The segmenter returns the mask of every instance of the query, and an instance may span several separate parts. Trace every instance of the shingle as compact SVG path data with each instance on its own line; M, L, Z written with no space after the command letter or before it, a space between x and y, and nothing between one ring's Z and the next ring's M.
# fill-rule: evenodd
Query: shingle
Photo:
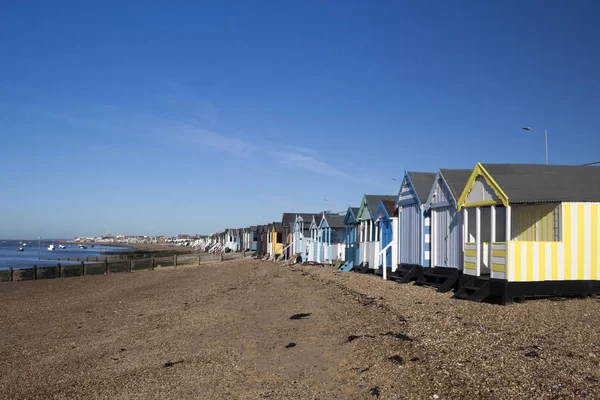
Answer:
M344 228L345 226L344 222L345 216L346 215L332 214L325 214L325 217L330 228Z
M600 168L595 166L555 165L535 164L481 164L506 194L511 204L543 202L600 202Z
M396 201L392 200L383 200L382 202L384 207L386 211L390 217L394 216L395 211L396 209L395 204L396 206Z
M469 169L440 169L441 174L443 176L456 200L460 197L473 171Z
M381 201L396 201L397 197L396 195L365 195L366 200L369 211L372 215L375 212Z
M433 183L435 179L436 173L422 172L413 172L409 171L407 173L421 203L426 201L432 187Z

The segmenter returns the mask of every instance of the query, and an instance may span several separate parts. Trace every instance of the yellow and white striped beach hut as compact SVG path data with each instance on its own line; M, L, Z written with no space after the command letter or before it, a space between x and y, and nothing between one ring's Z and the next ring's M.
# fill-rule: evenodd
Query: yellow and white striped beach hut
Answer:
M600 219L600 167L583 166L523 164L485 164L477 163L458 201L458 209L463 210L464 254L464 267L456 297L481 301L490 296L499 296L504 304L530 296L565 295L600 293Z

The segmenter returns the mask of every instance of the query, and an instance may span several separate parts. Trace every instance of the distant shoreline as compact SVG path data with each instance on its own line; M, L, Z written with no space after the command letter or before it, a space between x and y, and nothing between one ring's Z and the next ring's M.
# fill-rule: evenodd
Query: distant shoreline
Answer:
M167 243L162 244L154 243L115 243L93 242L83 242L67 241L63 243L75 244L108 246L113 247L127 247L132 249L132 252L162 252L167 251L177 253L183 252L187 253L194 250L194 248L190 246L174 246L170 247Z

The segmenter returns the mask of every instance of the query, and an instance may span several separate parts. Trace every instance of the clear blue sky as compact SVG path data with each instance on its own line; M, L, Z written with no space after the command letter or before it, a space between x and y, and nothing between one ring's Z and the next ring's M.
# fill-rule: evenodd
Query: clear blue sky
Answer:
M472 168L476 162L544 163L544 132L525 132L521 127L548 128L550 163L577 164L600 160L599 142L600 114L600 3L593 1L384 1L161 2L44 2L3 2L0 6L0 168L2 172L0 199L0 237L66 237L104 233L145 234L203 233L277 220L284 211L308 212L357 206L363 193L396 194L405 170L436 171L440 168Z

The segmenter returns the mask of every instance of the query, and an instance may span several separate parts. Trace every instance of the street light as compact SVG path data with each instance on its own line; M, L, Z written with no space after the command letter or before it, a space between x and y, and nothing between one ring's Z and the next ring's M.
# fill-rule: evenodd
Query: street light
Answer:
M547 131L548 130L544 129L545 137L545 148L546 164L548 164L548 148L547 135ZM542 131L540 130L532 129L531 127L524 127L523 130L532 131Z

